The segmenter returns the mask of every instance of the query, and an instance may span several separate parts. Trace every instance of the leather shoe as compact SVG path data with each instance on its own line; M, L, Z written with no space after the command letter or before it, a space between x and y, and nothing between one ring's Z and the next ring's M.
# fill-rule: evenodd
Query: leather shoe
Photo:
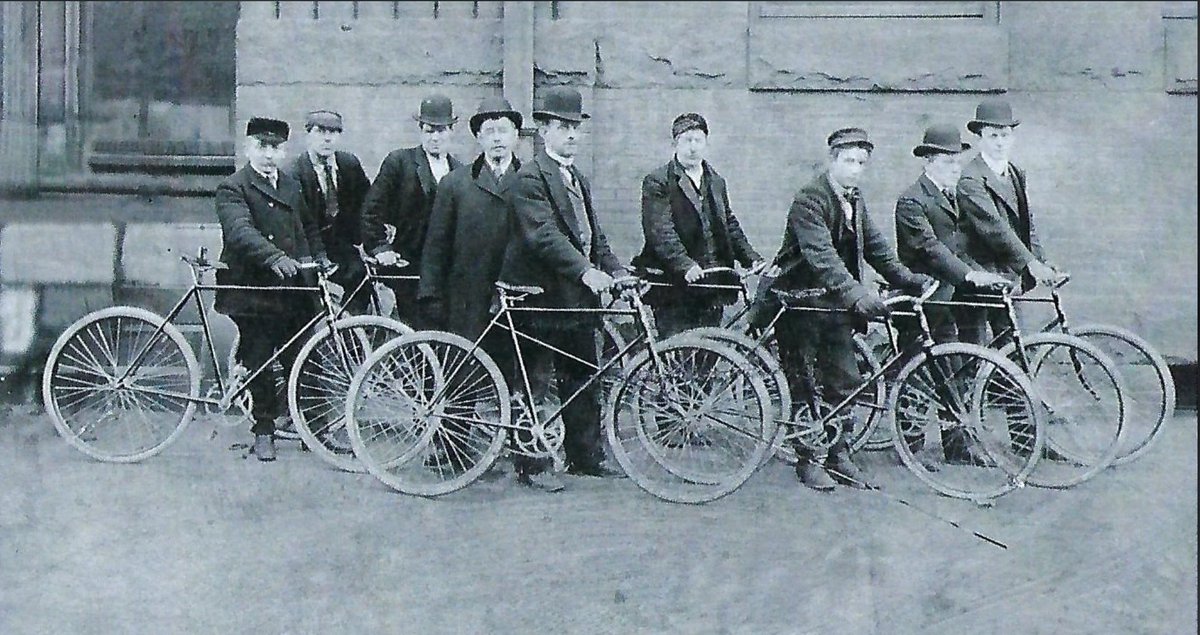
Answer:
M827 459L825 466L825 472L837 483L857 489L875 489L875 486L870 483L866 474L851 461L848 450L839 453L830 455Z
M561 479L553 472L545 471L535 473L517 472L517 482L528 487L548 492L558 492L564 490L565 486Z
M273 435L265 434L256 435L252 452L257 457L259 461L267 462L276 460L276 452Z
M970 450L963 450L962 452L946 453L946 463L952 465L980 467L995 467L996 463L989 457L980 454Z
M625 478L628 476L624 472L610 469L600 463L592 464L578 464L572 463L567 468L567 473L579 476L588 476L600 478Z
M825 470L822 464L807 460L799 460L796 465L796 473L802 483L813 490L820 491L831 491L835 489L836 483Z

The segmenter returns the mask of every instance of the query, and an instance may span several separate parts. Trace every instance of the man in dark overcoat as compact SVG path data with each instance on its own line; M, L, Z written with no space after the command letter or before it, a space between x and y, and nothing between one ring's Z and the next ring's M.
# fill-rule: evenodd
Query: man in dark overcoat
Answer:
M953 125L935 125L926 129L922 143L911 152L924 161L923 174L897 200L895 211L897 249L900 261L913 271L929 275L941 282L931 301L978 301L973 296L976 291L1007 286L1007 279L981 268L967 253L966 220L958 208L956 190L962 170L962 153L970 149L970 145L962 142L958 127ZM960 314L970 319L973 309L928 304L925 311L934 340L939 343L958 341L957 319ZM946 462L960 464L978 464L982 459L973 453L959 426L941 425L942 448ZM913 435L906 435L914 449L920 444L924 430L913 429ZM917 326L909 321L901 325L910 339L917 336ZM938 413L947 422L954 422L955 413Z
M781 361L797 409L822 404L837 405L862 382L855 356L853 333L864 326L866 319L883 317L889 311L878 293L869 284L868 263L891 284L910 292L919 292L930 280L902 265L868 214L857 185L874 146L861 128L842 128L828 136L829 168L797 192L789 210L782 245L774 261L781 271L771 287L794 291L820 289L826 293L812 303L815 307L839 309L831 313L787 311L775 326ZM852 463L846 438L854 424L846 413L833 422L842 432L824 458L798 442L796 472L803 483L817 490L831 490L836 481L856 487L866 487L866 476Z
M300 275L299 264L316 260L327 264L320 232L306 206L299 182L277 168L284 158L283 145L289 133L286 121L252 117L247 124L245 150L249 163L225 179L217 188L215 199L216 211L222 230L223 247L220 260L228 267L217 272L218 284L255 287L308 286L312 279ZM307 323L315 311L313 297L304 291L218 289L214 308L233 319L240 333L239 362L253 373ZM283 411L276 392L277 379L268 368L251 382L254 453L261 462L275 460L274 434L275 418ZM285 369L290 369L298 347L291 346L279 357Z
M355 246L360 243L361 208L370 183L358 157L351 153L338 149L343 131L343 118L339 113L327 110L319 110L308 113L305 124L307 149L293 160L288 171L299 179L308 210L313 214L320 229L327 256L337 267L337 271L329 278L350 293L366 277L363 262ZM347 308L354 312L364 312L369 303L370 289L364 288Z
M1010 104L1000 100L988 100L978 105L974 119L966 124L968 129L979 137L979 154L965 166L957 186L958 203L966 218L969 235L968 253L981 267L1021 282L1022 289L1027 290L1038 284L1053 284L1060 274L1047 263L1032 216L1026 191L1026 174L1009 160L1019 121L1013 118ZM1009 328L1008 317L1003 311L976 311L969 324L964 318L959 322L960 337L965 341L988 344L987 328L990 321L993 336Z
M715 266L732 267L736 261L749 268L765 264L749 242L730 206L725 180L706 160L709 130L707 121L698 113L683 113L672 124L674 155L671 161L645 176L642 183L641 218L645 247L632 261L632 265L664 271L666 275L659 281L670 283L673 287L653 289L646 298L653 308L659 336L665 337L699 326L719 326L723 307L737 298L728 292L686 286L700 280L704 269ZM737 282L717 279L710 281L715 284Z
M483 151L474 161L455 170L441 182L431 215L422 257L418 298L425 325L460 335L474 342L483 334L492 316L491 310L509 236L509 192L515 183L521 163L513 153L523 118L503 97L488 97L468 122ZM441 424L447 431L434 437L435 455L425 461L432 467L447 465L457 470L466 467L456 460L472 450L467 447L452 447L457 439L465 438L464 425L445 418ZM511 385L513 360L511 335L503 329L493 328L479 344L497 364Z
M416 275L421 261L426 231L440 181L461 163L449 154L449 138L457 118L453 113L453 102L445 95L432 95L422 101L415 117L420 129L421 142L418 146L394 150L384 160L363 204L361 236L365 250L385 266L394 264L400 259L408 260L410 267L400 273ZM416 301L416 284L404 280L390 283L396 294L397 310L403 321L417 323L420 318ZM395 237L389 243L385 226L391 224L395 229Z
M599 294L612 288L614 277L626 272L612 251L595 213L591 185L574 164L581 122L589 116L582 112L582 97L578 90L568 87L547 88L541 109L533 113L545 147L518 171L516 184L511 188L511 233L500 278L511 284L541 287L542 293L530 296L525 306L559 308L597 308ZM603 466L598 381L569 404L563 415L566 435L564 445L569 473L602 477L619 475ZM522 319L524 330L572 356L594 363L597 357L595 334L600 322L596 315L532 314ZM591 369L535 345L522 345L520 350L530 375L532 399L543 413L554 380L563 399L573 394L591 376ZM549 491L562 490L562 483L545 462L519 457L516 464L519 483Z

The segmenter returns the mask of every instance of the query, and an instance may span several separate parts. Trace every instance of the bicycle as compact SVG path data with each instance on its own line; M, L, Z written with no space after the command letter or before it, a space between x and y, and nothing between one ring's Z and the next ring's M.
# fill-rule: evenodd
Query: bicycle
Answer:
M616 287L632 308L546 308L523 306L522 301L543 291L539 288L497 283L497 311L475 342L447 332L423 331L396 338L372 353L355 374L347 402L347 429L356 456L376 478L398 492L429 497L448 494L472 483L491 467L507 445L513 454L562 462L563 410L622 362L630 369L616 378L602 411L603 430L615 459L638 486L654 494L687 503L718 498L729 491L672 476L667 484L658 482L658 462L642 462L638 446L651 444L650 457L671 449L677 430L667 424L680 417L704 418L729 429L759 429L773 418L765 388L750 364L729 348L696 338L679 338L669 343L655 342L641 297L647 287L634 276L616 280ZM632 317L639 334L612 356L595 365L570 355L523 331L513 317L521 314L604 315ZM573 395L560 395L558 408L540 407L531 402L529 376L518 344L526 342L588 366L592 374ZM480 343L496 327L508 332L516 355L514 381L520 381L515 392ZM744 447L725 448L713 443L714 452L726 451L724 470L735 473L753 471L769 447L769 439ZM626 437L623 415L629 402L646 408L655 428Z
M326 272L317 264L303 263L300 269L316 273L316 286L253 287L202 283L202 276L225 266L208 260L203 247L196 257L182 256L192 275L192 284L165 317L140 307L118 306L98 310L81 317L63 332L52 347L43 374L42 390L45 408L60 435L75 448L98 461L130 463L154 456L174 442L189 424L198 405L214 413L228 413L248 390L249 383L268 370L286 348L296 344L319 323L325 328L309 337L309 352L332 348L338 354L328 357L343 367L326 369L337 374L346 374L356 360L339 335L351 330L360 341L412 331L406 326L391 319L369 316L344 317L343 309L336 304ZM195 352L173 321L193 302L199 316L202 341L211 359L217 359L208 312L200 293L219 289L317 294L321 309L260 367L242 376L230 376L228 383L218 364L214 364L213 390L201 397L201 374ZM294 413L297 397L295 386L289 384L288 401Z

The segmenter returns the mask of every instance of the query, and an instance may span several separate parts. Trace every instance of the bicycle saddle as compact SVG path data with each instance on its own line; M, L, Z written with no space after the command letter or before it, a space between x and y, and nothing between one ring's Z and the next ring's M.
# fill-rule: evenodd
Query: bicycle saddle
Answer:
M538 295L544 292L544 291L541 287L516 285L510 284L503 281L496 281L495 286L499 289L514 294Z

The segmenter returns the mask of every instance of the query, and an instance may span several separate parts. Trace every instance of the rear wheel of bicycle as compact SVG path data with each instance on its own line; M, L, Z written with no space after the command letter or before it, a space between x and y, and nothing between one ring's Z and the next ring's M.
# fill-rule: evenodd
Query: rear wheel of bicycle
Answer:
M918 354L898 373L889 397L888 410L894 445L905 465L922 481L944 495L981 502L1001 496L1025 482L1041 454L1045 439L1040 402L1028 377L1016 364L994 351L970 344L947 343Z
M489 356L466 339L453 334L434 331L422 331L395 338L368 356L351 381L347 403L346 430L355 455L368 472L390 487L404 493L422 496L439 496L463 488L488 471L503 449L512 414L509 391L499 369Z
M1146 341L1129 331L1118 327L1099 325L1088 325L1071 329L1070 333L1097 347L1112 360L1123 382L1123 393L1126 410L1125 426L1122 441L1112 465L1121 465L1137 459L1147 451L1160 434L1166 421L1173 417L1176 401L1176 388L1168 365L1159 353Z
M122 306L93 311L70 326L56 341L48 357L43 375L43 398L46 410L61 436L74 447L97 460L113 462L134 462L153 456L177 439L193 416L199 392L200 373L193 351L177 328L158 315L144 309Z
M779 361L765 346L760 346L756 340L748 336L728 329L716 327L702 327L688 330L684 333L695 335L730 347L749 361L762 379L769 395L771 407L777 418L776 425L780 425L778 419L783 419L793 410L789 386ZM786 437L780 436L781 442L775 446L774 454L779 454L786 460L795 461L794 453L786 441ZM768 452L764 458L769 459L774 453Z
M1070 487L1086 481L1110 465L1117 454L1126 417L1121 378L1113 365L1099 349L1075 337L1059 333L1039 333L1023 337L1024 357L1028 364L1028 373L1045 409L1046 451L1026 481L1031 485L1058 489ZM1001 354L1019 363L1015 342L1001 350Z
M332 327L323 328L307 341L299 351L288 378L287 401L295 431L312 453L330 465L346 471L361 472L365 469L354 457L345 425L346 401L353 375L372 352L393 338L413 332L411 328L399 321L375 316L355 316L337 320Z
M739 488L761 464L782 430L776 425L767 388L752 365L730 347L684 333L659 344L655 356L645 349L631 360L630 371L624 382L616 386L605 407L604 429L616 460L640 488L663 500L681 503L702 503L715 500Z

